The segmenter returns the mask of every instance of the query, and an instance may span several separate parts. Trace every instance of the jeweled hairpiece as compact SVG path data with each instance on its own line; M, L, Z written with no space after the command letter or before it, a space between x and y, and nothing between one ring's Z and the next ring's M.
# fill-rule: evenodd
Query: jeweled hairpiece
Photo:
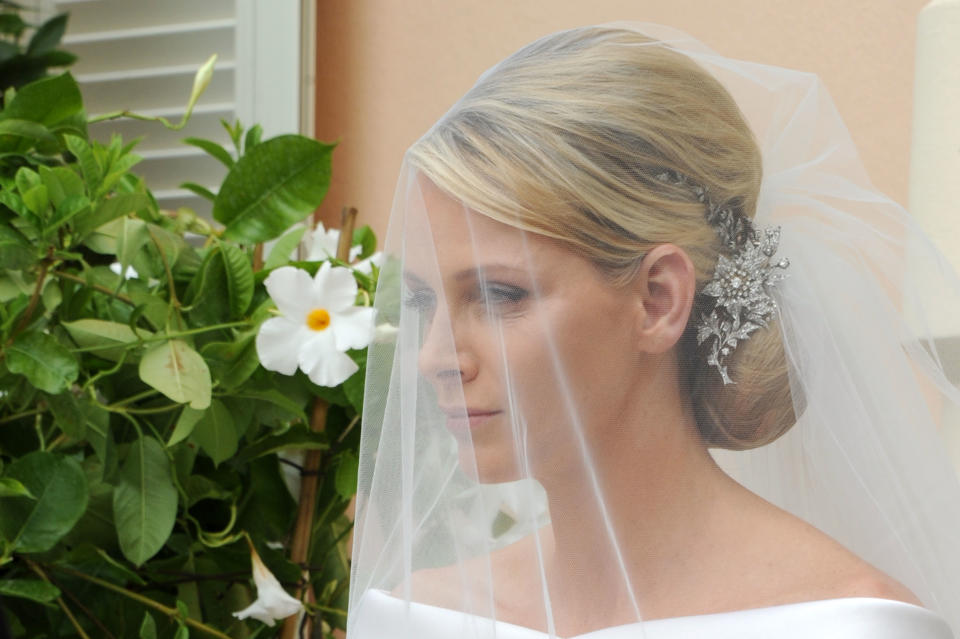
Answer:
M764 229L762 233L755 228L749 219L737 214L730 206L720 207L713 202L704 188L691 182L683 175L674 171L665 171L657 176L658 180L689 188L705 206L707 222L716 230L730 257L721 253L711 281L703 288L702 293L715 298L715 305L709 314L702 315L697 334L698 346L710 340L707 363L717 368L725 384L734 383L727 373L726 359L738 344L759 328L767 326L770 319L777 311L776 301L769 293L769 288L787 276L782 271L789 266L789 260L783 259L771 264L771 257L776 253L780 236L780 227Z

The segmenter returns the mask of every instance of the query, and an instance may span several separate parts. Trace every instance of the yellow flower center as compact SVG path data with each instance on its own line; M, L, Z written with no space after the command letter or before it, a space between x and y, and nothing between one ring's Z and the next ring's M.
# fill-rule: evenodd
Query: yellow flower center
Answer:
M312 309L307 316L306 321L307 325L311 330L318 331L326 330L330 323L330 316L327 310L322 308Z

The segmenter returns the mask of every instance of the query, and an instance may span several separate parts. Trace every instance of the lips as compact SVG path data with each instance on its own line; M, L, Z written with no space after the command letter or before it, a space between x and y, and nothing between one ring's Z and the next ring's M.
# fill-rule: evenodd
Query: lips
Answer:
M474 408L462 408L442 407L441 409L447 416L446 427L455 435L464 435L470 431L478 427L492 417L501 413L503 411Z

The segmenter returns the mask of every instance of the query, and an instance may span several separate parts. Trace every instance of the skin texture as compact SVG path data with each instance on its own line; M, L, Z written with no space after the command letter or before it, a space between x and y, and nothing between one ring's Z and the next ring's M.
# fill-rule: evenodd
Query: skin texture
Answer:
M613 288L593 265L552 239L528 233L473 212L422 179L425 213L420 231L431 233L436 255L412 252L405 265L409 298L424 320L424 336L419 358L420 373L434 386L440 407L486 412L470 427L455 416L448 425L458 440L462 469L483 482L501 482L532 474L547 491L552 524L539 532L539 546L531 537L494 553L491 565L498 619L543 630L539 555L549 588L556 632L563 636L638 620L712 613L836 597L871 596L917 603L912 594L817 530L747 491L718 469L698 433L689 402L679 382L675 347L688 321L695 284L692 264L681 248L661 244L644 256L638 276L625 288ZM463 573L442 567L414 574L413 596L424 603L460 608ZM477 561L467 563L467 583L486 593L487 564ZM527 468L515 452L523 438L520 415L526 424ZM515 380L516 396L508 397L506 379ZM595 486L605 499L601 510Z

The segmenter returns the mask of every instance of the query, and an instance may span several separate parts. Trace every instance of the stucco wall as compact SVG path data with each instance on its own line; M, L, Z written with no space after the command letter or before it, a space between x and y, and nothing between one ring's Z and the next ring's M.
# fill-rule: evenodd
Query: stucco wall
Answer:
M322 213L324 219L337 225L343 205L358 206L362 223L370 223L381 236L385 231L397 173L403 152L489 66L532 39L566 27L618 20L638 20L666 24L690 33L726 55L819 73L829 88L858 145L873 181L896 200L906 204L916 16L927 0L519 0L318 0L317 138L341 142L334 154L333 183Z

